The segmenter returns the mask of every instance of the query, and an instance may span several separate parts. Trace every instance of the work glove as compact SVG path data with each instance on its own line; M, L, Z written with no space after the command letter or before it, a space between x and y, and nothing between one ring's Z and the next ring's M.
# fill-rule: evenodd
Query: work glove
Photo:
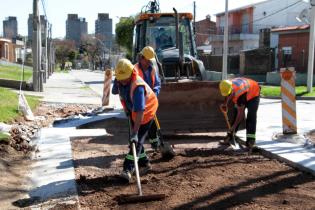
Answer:
M130 144L133 143L137 144L138 142L138 132L133 132L131 135L130 139L129 140Z

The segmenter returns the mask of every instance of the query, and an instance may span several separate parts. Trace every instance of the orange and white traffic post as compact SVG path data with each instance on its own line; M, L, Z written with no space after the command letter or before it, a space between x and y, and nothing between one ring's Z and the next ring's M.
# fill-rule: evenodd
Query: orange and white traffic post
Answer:
M105 70L104 81L103 93L102 102L102 106L108 106L109 104L110 93L112 80L112 71L111 69L107 69Z
M290 67L288 68L284 68L280 69L281 79L281 87L282 109L282 114L283 130L283 134L297 134L297 129L296 108L296 101L295 84L295 80L296 76L295 72L294 67Z

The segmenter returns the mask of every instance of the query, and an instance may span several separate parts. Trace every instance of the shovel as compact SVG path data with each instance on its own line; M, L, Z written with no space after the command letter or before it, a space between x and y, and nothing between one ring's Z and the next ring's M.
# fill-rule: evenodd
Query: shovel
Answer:
M234 132L230 138L229 137L229 142L231 146L234 150L236 150L240 149L240 144L239 146L238 142L235 141L235 139ZM228 118L227 111L225 111L220 105L220 109L224 116L228 129L230 130L231 126Z
M137 195L121 195L117 197L118 204L132 203L147 202L161 200L165 199L165 194L157 194L143 195L140 178L138 164L138 158L137 156L135 143L134 142L131 144L134 161L136 178L137 183L138 193ZM129 127L129 137L130 139L131 131L131 125L130 118L128 119Z
M163 137L162 135L160 125L157 117L155 114L154 120L157 127L157 133L159 137L160 141L160 151L162 155L162 157L168 159L172 159L176 154L175 152L171 146L168 142L164 142Z

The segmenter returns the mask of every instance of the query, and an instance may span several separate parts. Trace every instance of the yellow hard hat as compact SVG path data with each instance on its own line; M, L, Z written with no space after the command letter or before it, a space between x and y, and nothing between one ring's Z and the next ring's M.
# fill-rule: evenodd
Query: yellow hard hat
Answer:
M151 46L147 46L143 48L141 52L142 55L148 60L154 59L155 58L155 54L154 50Z
M230 95L230 94L232 91L232 82L229 80L222 80L219 85L220 91L222 96L226 96Z
M115 70L115 75L117 80L123 80L128 79L131 75L133 71L134 66L132 64L128 59L120 59L117 64Z

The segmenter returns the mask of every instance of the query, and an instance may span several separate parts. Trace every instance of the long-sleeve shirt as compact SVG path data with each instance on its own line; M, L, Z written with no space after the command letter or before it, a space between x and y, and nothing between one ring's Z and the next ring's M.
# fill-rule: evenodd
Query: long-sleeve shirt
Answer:
M129 111L139 112L140 111L144 111L145 107L145 91L143 86L139 86L135 89L133 97L133 100L131 100L130 93L130 84L126 85L123 85L119 84L117 80L115 78L112 90L112 94L116 95L119 94L121 98L125 101L126 107Z
M143 68L139 62L139 66L143 73L144 77L145 78L143 78L145 82L149 85L156 95L157 96L159 95L161 87L161 83L157 69L155 72L155 82L153 87L153 83L152 85L153 82L151 77L151 73L153 69L151 65L149 66L147 70L143 70Z

